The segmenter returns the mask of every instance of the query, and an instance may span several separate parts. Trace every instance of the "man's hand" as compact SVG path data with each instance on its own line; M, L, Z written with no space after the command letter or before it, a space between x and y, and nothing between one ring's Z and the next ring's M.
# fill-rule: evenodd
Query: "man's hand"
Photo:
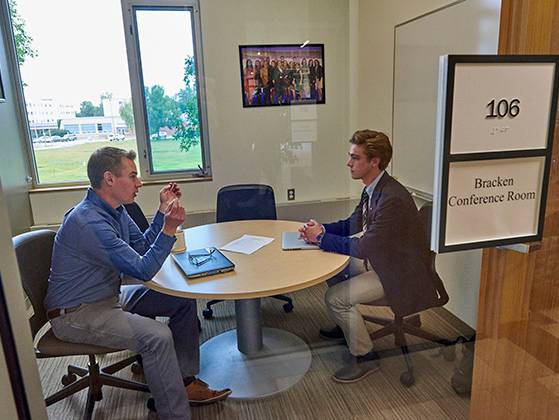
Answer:
M317 241L316 237L325 230L322 225L313 219L310 219L307 223L301 226L298 230L302 239L304 239L308 243L316 243Z
M165 213L167 209L173 200L181 198L182 194L179 187L175 182L171 182L160 190L160 202L159 211Z
M185 213L185 209L181 205L178 198L174 199L176 200L171 201L164 213L164 222L162 231L169 236L174 236L177 229L184 222L186 217Z

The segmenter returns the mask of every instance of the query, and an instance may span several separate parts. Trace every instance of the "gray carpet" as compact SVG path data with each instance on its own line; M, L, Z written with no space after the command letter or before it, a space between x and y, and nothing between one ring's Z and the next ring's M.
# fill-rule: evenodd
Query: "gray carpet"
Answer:
M346 385L337 384L331 380L331 375L349 354L344 346L321 340L318 336L318 328L330 324L323 303L325 285L320 285L291 295L296 309L287 315L282 309L282 303L274 299L262 299L262 317L264 325L287 330L297 335L307 342L312 350L312 363L309 371L297 385L279 395L252 401L229 401L209 406L192 408L194 419L318 419L322 420L339 419L468 419L469 399L457 396L450 386L450 379L462 353L460 344L456 347L457 360L450 362L439 356L436 349L419 350L412 353L416 382L410 389L400 385L399 377L404 370L404 361L397 351L390 351L394 346L393 339L388 337L377 341L376 348L386 355L381 361L381 369L358 383ZM96 403L93 419L157 419L156 415L148 412L146 405L148 395L130 391L103 387L103 401ZM85 366L87 360L86 356L61 359L46 359L38 361L44 391L47 396L61 388L60 379L69 363ZM431 310L422 315L423 326L438 334L451 338L471 332L443 310ZM235 326L233 302L224 302L214 306L214 320L202 320L201 342ZM86 397L86 390L48 407L49 419L76 419L81 417ZM101 367L127 356L127 351L106 356L99 359ZM143 377L135 377L127 367L118 374L123 377L142 381ZM382 316L390 314L390 310L363 308L367 312ZM416 349L421 348L420 339L410 339L409 344ZM200 315L206 301L199 301ZM379 327L370 324L371 330Z

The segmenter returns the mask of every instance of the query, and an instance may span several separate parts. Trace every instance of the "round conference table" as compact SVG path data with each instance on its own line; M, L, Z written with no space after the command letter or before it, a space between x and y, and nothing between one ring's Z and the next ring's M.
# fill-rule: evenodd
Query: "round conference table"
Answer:
M182 297L231 300L235 300L236 329L225 332L208 340L201 346L200 377L214 388L232 388L232 398L247 399L264 397L278 393L296 384L310 368L311 356L310 349L301 338L285 330L261 327L260 298L297 291L321 283L342 271L348 263L349 257L317 250L305 250L283 251L281 242L282 232L297 230L301 223L275 220L248 220L206 225L185 229L186 251L209 247L219 248L245 234L272 237L274 241L250 255L222 251L235 265L234 271L206 277L187 279L171 257L167 258L161 269L151 281L146 283L148 287L163 293Z

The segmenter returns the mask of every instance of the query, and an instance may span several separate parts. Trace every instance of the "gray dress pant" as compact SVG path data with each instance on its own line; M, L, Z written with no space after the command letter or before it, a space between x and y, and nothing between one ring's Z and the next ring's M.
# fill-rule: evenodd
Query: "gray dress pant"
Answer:
M351 354L355 356L361 356L371 351L373 347L373 343L367 330L364 319L358 309L358 304L371 302L384 297L384 289L376 272L369 267L369 271L365 270L362 259L351 258L348 269L328 281L329 288L326 293L325 300L327 309L331 318L343 331Z
M170 296L149 289L142 285L131 285L121 287L121 295L91 304L81 304L77 310L50 320L53 331L58 338L65 341L99 345L111 348L125 348L142 355L143 367L147 383L154 397L160 419L192 419L184 384L183 378L197 375L199 368L199 344L196 305L195 300ZM152 318L156 316L170 317L168 326Z

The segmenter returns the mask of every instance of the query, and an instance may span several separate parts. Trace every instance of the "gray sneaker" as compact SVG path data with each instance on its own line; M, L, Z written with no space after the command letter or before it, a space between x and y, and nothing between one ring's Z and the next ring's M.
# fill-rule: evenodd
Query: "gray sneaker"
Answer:
M344 383L353 383L359 381L364 378L380 369L380 365L378 360L357 361L357 359L353 359L355 360L347 364L340 369L334 374L332 378L335 382Z

